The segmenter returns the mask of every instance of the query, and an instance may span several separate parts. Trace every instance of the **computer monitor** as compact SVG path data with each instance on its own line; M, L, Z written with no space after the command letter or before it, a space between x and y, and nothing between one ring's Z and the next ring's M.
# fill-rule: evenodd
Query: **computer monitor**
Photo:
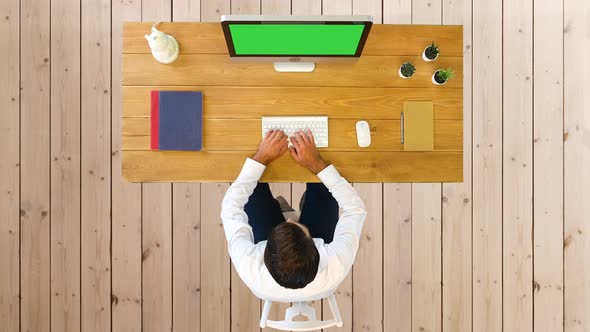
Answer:
M314 70L316 62L355 62L360 57L372 25L372 17L359 15L351 16L287 16L223 15L221 21L229 53L233 60L245 62L273 62L275 70L282 72L310 72Z

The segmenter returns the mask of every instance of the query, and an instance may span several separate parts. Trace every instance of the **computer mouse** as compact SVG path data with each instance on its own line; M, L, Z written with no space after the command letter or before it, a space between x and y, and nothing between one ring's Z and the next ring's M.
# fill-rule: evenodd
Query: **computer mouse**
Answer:
M358 121L356 124L356 128L357 140L359 147L366 147L370 146L371 142L371 137L369 125L367 121Z

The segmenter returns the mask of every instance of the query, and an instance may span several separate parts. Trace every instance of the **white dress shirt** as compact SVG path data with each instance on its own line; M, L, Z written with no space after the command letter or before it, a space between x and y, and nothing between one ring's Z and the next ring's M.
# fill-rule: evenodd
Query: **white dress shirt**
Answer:
M262 299L281 302L299 302L317 300L325 297L334 292L350 271L358 248L362 229L367 213L363 202L352 186L338 172L332 164L319 173L318 177L333 195L342 210L332 242L328 244L324 243L323 239L313 238L320 257L318 271L314 280L303 288L299 289L289 289L278 285L268 271L264 263L264 253L267 241L262 241L254 245L253 229L248 223L248 217L244 210L245 205L265 170L265 166L251 159L247 159L238 177L228 190L222 202L221 216L231 259L240 277L256 296Z

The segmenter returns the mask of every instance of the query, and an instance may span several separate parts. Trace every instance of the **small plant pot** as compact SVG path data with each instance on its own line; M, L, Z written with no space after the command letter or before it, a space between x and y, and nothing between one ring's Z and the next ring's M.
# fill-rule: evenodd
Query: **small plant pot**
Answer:
M431 62L437 59L438 58L440 53L436 54L436 57L433 59L429 59L426 55L426 49L431 46L430 45L426 47L425 48L423 51L422 55L422 59L427 62Z
M411 63L410 62L406 62L401 65L400 66L398 70L398 75L403 79L411 78L415 74L416 70L415 66ZM405 76L404 73L407 74L409 74L409 76Z
M402 74L401 70L401 66L398 70L398 72L399 76L403 79L408 79L412 77L413 77L413 75L408 77L406 77Z
M436 85L443 85L447 83L449 81L445 81L442 83L440 83L436 81L435 77L438 72L438 69L432 76L432 83Z

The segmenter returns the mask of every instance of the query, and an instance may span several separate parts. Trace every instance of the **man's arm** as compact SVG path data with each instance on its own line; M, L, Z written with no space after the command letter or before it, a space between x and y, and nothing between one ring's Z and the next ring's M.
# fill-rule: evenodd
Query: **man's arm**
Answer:
M290 139L293 143L293 147L290 152L294 160L316 174L323 183L329 190L343 210L335 230L333 241L327 245L336 255L339 259L345 271L348 272L353 263L358 247L363 225L367 214L365 206L360 197L348 181L341 176L333 165L329 166L321 157L316 147L312 133L308 130L306 133L300 132Z
M254 241L252 229L248 222L248 217L244 210L244 207L257 184L265 169L264 165L248 157L238 177L228 190L222 202L221 216L230 254L232 260L237 260L241 254L249 252L248 248L254 245Z
M251 159L247 159L238 177L227 191L222 203L221 216L226 237L230 256L235 263L243 255L248 253L254 248L254 242L252 229L248 222L248 217L244 210L244 207L262 175L267 165L279 157L287 150L288 142L284 132L271 130L267 134L261 143L255 156Z
M345 271L348 272L353 264L358 248L362 230L367 213L365 206L359 195L348 181L341 176L332 164L319 173L318 176L322 183L327 187L342 209L342 213L336 226L333 241L327 245L338 257ZM346 277L343 274L342 278Z

